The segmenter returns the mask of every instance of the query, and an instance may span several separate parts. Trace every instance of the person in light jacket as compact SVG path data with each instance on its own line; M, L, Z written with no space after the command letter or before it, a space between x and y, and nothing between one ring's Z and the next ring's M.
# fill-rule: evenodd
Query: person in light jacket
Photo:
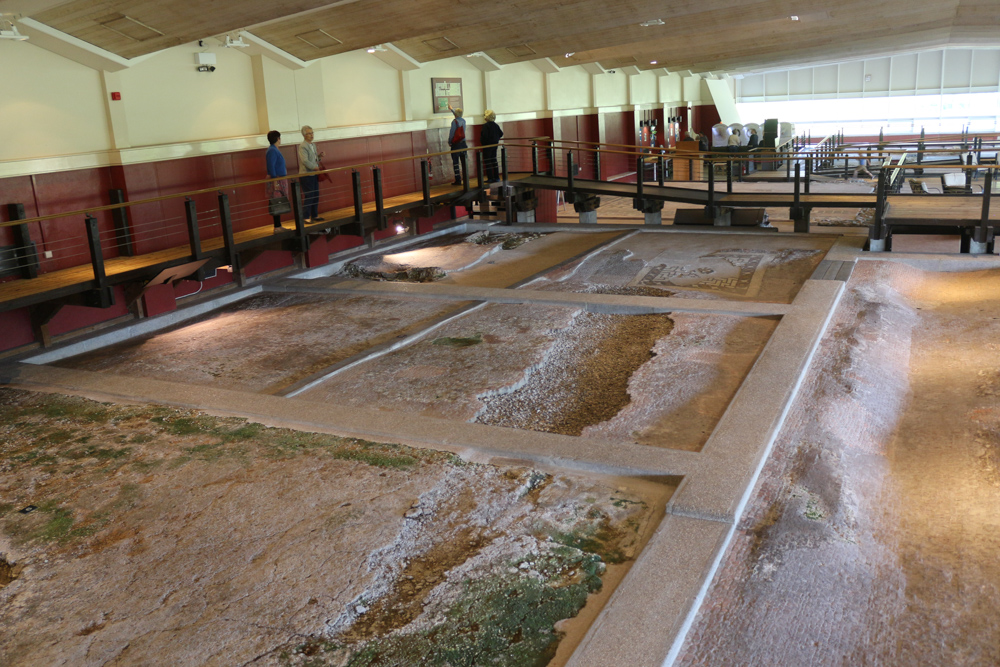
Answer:
M320 160L326 153L317 151L317 146L313 143L314 131L310 126L306 125L300 129L305 141L298 146L298 157L300 169L300 180L304 205L303 209L304 222L308 223L315 222L322 222L324 218L318 217L318 207L319 197L318 176L312 173L320 169Z
M481 131L480 142L483 147L482 152L484 163L485 176L488 183L500 182L499 166L497 160L497 145L503 136L503 131L495 121L497 115L491 110L487 110L484 115L485 123Z
M453 185L459 185L463 184L460 164L461 160L460 156L464 154L464 150L468 147L465 139L466 125L462 108L452 108L449 103L448 108L454 116L450 129L448 141L450 151L459 151L451 153L455 177Z

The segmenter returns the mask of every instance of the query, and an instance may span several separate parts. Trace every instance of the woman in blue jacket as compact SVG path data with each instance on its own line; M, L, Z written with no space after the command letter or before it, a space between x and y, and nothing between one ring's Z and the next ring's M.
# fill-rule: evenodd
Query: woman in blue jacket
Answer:
M287 176L287 172L285 160L279 149L281 143L280 132L273 130L266 133L269 145L265 155L266 167L268 178L277 178ZM287 189L286 180L268 182L265 189L267 199L270 200L275 197L287 196ZM274 230L282 230L281 215L273 215Z

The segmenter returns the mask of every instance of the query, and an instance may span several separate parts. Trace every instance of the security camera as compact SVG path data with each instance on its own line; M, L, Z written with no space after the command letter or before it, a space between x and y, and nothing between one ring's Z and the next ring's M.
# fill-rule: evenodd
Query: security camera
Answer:
M197 67L197 72L216 72L216 67L214 66L206 65L202 65Z
M616 74L616 70L608 70L608 73L612 74Z

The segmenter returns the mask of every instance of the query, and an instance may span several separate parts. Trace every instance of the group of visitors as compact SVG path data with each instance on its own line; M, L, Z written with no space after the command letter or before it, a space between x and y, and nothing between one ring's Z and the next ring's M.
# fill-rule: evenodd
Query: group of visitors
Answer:
M314 140L314 129L307 125L300 128L304 141L298 146L299 180L302 191L304 223L324 222L318 211L319 201L318 172L324 169L321 160L326 153L318 150ZM486 183L500 182L500 174L497 159L497 145L503 136L503 131L496 122L496 113L487 109L484 115L485 123L481 131L482 156ZM448 108L454 116L449 132L448 142L451 153L455 178L453 185L462 185L461 157L468 146L466 140L466 121L463 117L463 108L453 108L449 104ZM276 129L266 133L269 146L265 154L266 171L269 179L282 179L287 176L286 162L279 148L281 144L281 134ZM288 188L286 180L273 180L266 184L265 193L270 203L283 199L287 202ZM274 213L276 209L272 204L271 208L275 231L282 228L281 213Z
M479 141L482 146L482 157L486 183L500 182L499 166L497 160L497 145L503 136L503 131L496 122L496 113L491 110L486 110L484 114L485 123L482 128ZM454 177L453 185L462 185L462 157L467 148L466 135L466 121L463 116L463 108L453 108L449 103L448 108L452 113L454 117L449 130L448 143L453 163Z
M314 142L314 129L307 125L300 128L304 139L297 149L300 174L299 180L302 190L304 223L324 222L318 213L319 197L318 176L315 172L323 170L321 159L326 153L318 150ZM287 176L286 162L279 148L281 144L281 133L272 129L267 135L269 146L265 154L266 171L269 179L277 179ZM265 190L267 199L271 202L276 199L287 198L288 190L286 180L268 181ZM274 227L277 231L282 228L281 213L272 213Z

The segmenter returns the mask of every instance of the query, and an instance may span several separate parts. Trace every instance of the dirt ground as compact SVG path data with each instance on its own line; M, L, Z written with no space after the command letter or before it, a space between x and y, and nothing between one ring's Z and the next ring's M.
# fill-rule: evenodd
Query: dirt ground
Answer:
M1000 559L1000 364L995 355L1000 327L1000 272L926 273L898 263L863 261L858 263L843 299L676 664L681 665L1000 665Z
M293 295L268 293L252 297L191 323L182 324L170 330L131 340L59 362L59 366L263 393L278 393L311 374L377 346L392 342L424 328L437 319L460 308L465 304L366 296Z
M574 477L521 467L466 463L450 454L266 427L246 421L146 405L111 405L78 398L0 389L0 554L0 664L9 665L427 665L542 664L555 654L563 633L580 638L573 618L602 587L609 566L620 570L638 553L672 489L648 482Z

